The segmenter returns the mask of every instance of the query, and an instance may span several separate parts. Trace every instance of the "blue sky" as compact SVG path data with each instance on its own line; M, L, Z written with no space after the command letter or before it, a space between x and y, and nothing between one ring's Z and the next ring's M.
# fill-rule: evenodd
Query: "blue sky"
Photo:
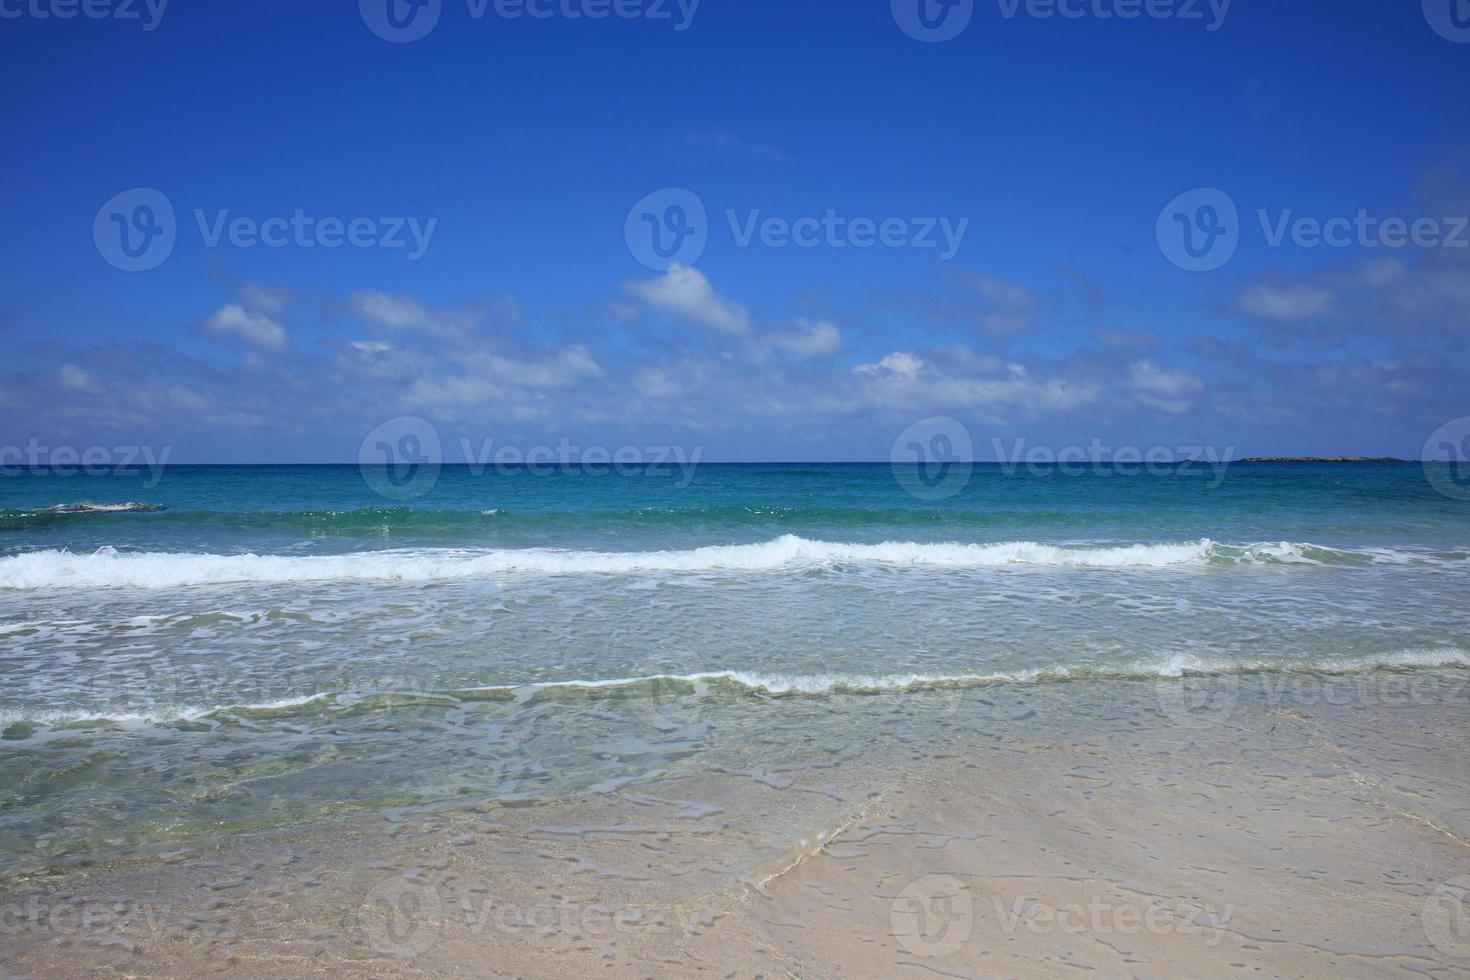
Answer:
M589 19L600 0L537 0L546 18L445 0L427 36L400 44L369 29L389 0L316 4L91 1L103 16L59 17L67 0L0 0L0 122L7 137L0 292L0 446L171 446L173 461L351 461L371 428L396 415L426 418L446 439L521 445L699 445L707 459L886 459L899 432L929 415L958 419L986 459L995 444L1214 446L1219 452L1419 454L1430 432L1469 411L1470 125L1470 11L1435 2L1134 1L1066 0L1067 18L1043 4L977 0L957 37L930 43L904 33L905 0L799 4L761 0L619 0L624 16ZM625 229L667 213L668 188L686 189L704 210L700 252L669 268ZM137 217L138 187L156 190L175 214L169 232L167 257L142 272L118 267L120 231ZM1202 272L1179 267L1169 229L1205 228L1198 188L1217 188L1239 215ZM1352 219L1420 221L1418 239L1397 247L1358 229L1333 248L1291 222ZM769 218L810 229L832 214L809 248L742 230ZM852 244L852 221L890 228L889 243ZM359 243L330 247L332 222L357 223ZM260 244L299 212L312 230Z

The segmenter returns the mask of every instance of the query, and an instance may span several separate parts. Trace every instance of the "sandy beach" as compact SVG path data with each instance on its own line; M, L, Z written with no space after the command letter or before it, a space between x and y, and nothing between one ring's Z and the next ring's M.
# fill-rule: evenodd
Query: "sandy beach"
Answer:
M1470 674L1451 669L1332 676L1261 674L1170 681L997 686L972 692L936 722L943 736L895 740L887 749L836 748L827 764L658 778L587 796L519 806L488 803L321 824L123 862L12 878L0 904L7 975L252 976L348 975L563 976L1056 976L1074 969L1100 976L1458 976L1470 968L1464 898L1470 879L1470 776L1465 767Z
M172 4L165 0L0 0L0 130L11 147L0 221L0 980L287 978L1093 978L1470 980L1470 0L1286 3L1221 0L765 0L391 0Z

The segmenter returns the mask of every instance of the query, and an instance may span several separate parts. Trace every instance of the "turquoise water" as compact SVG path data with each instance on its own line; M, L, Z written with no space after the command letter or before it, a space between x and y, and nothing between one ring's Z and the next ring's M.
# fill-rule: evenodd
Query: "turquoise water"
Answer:
M1221 474L1201 465L1152 473L975 466L952 496L928 500L930 485L888 465L707 465L622 473L446 468L407 501L379 496L380 474L353 467L171 467L154 477L19 474L0 479L0 868L155 848L208 836L412 806L600 791L723 762L750 732L789 731L793 765L822 740L882 740L896 712L912 727L952 716L955 693L978 687L1245 670L1400 671L1470 662L1470 502L1439 494L1418 464L1234 465Z
M152 475L63 477L29 474L0 478L0 554L33 548L121 548L226 552L274 549L298 552L422 546L655 549L763 541L780 534L859 541L1153 540L1315 540L1341 545L1429 543L1464 526L1466 506L1433 490L1419 464L1235 464L1220 475L1201 463L1166 474L1120 473L1100 467L1081 474L977 463L959 494L933 502L909 494L888 464L702 465L690 476L675 467L644 468L636 476L568 470L538 474L522 469L444 467L429 493L403 504L375 494L356 466L170 467L155 485ZM151 514L55 514L42 509L65 503L150 503L167 509Z

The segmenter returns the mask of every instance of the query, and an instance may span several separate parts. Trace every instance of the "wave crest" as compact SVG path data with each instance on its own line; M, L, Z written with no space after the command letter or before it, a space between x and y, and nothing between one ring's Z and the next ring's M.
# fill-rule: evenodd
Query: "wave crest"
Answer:
M472 579L511 574L569 575L674 572L756 572L808 567L879 566L955 568L1022 566L1067 569L1140 569L1243 564L1362 564L1419 560L1406 552L1350 551L1294 543L1227 545L1203 539L1196 542L1093 546L1013 542L975 544L896 542L869 544L828 542L787 535L762 543L702 547L683 551L607 552L549 549L398 549L316 556L150 552L119 552L108 547L89 554L46 549L0 558L0 589L89 588L168 588L234 583L284 584L302 582L400 581L415 582Z
M227 715L252 717L288 715L301 712L389 710L407 705L452 706L462 702L499 702L525 705L545 702L636 701L686 695L717 696L813 697L837 694L879 695L1006 685L1097 680L1162 682L1180 677L1279 673L1331 676L1362 674L1380 670L1407 671L1470 667L1470 651L1455 647L1412 649L1331 660L1312 658L1278 658L1254 660L1175 655L1133 661L1119 665L1061 664L1018 670L944 674L793 674L727 670L583 680L565 680L433 690L325 691L267 701L207 706L175 704L135 710L84 709L0 710L0 731L14 725L58 726L94 723L167 724Z

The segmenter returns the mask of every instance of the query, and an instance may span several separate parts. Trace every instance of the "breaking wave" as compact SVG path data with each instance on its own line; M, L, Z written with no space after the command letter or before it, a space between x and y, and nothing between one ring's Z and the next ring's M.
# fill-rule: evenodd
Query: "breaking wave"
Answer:
M491 685L443 690L388 690L316 693L253 703L202 705L166 704L128 709L83 708L0 711L0 730L14 725L55 726L93 723L162 724L221 716L277 716L305 712L388 710L410 706L450 707L475 702L527 704L597 700L637 701L683 695L796 697L840 694L872 695L1018 684L1095 680L1165 680L1190 676L1223 676L1272 672L1339 676L1387 670L1470 668L1470 651L1455 647L1414 649L1348 658L1276 658L1247 661L1178 654L1115 665L1056 665L1024 670L945 674L788 674L730 670L601 679Z
M965 568L1020 566L1069 569L1140 569L1203 566L1294 564L1398 564L1445 559L1385 549L1355 551L1292 543L1229 545L1203 539L1196 542L1085 546L1016 542L975 544L896 542L869 544L827 542L788 535L763 543L703 547L681 551L609 552L549 549L398 549L316 556L150 552L120 552L107 547L87 554L58 550L42 550L0 558L0 589L119 588L149 589L236 583L391 581L419 582L472 579L514 574L549 575L730 572L755 572L816 567L873 566Z

